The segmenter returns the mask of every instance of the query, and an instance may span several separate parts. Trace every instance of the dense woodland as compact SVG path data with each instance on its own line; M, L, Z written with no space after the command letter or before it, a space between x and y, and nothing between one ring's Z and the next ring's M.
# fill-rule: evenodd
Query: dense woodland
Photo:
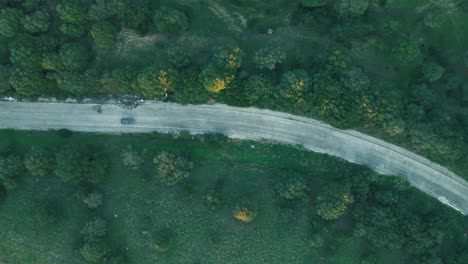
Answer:
M368 264L385 263L458 264L468 262L467 219L432 198L410 187L406 181L396 177L378 175L365 168L319 154L305 152L288 147L250 142L238 143L216 135L193 137L189 135L178 135L176 140L167 135L129 136L98 136L74 134L66 131L44 133L16 132L2 134L0 149L0 215L4 215L0 229L0 260L18 264L28 254L40 256L27 263L50 263L66 257L68 263L152 263L161 261L167 263L183 263L178 256L189 256L188 263L195 263L204 254L192 249L194 244L224 263L355 263ZM253 242L253 255L236 247L225 249L221 246L231 242L228 233L234 228L234 238ZM56 248L26 251L49 233L54 237L49 242L62 250ZM117 215L113 204L125 204L146 193L141 200ZM10 232L23 233L30 226L23 221L32 223L32 234L27 233L27 243L19 242ZM336 256L346 244L362 245L353 251L344 254L344 260L338 261ZM217 160L222 166L220 175L212 169L205 160ZM254 174L246 177L239 166L246 166L254 170ZM171 200L169 210L159 209L166 199L161 192ZM238 258L229 260L229 254L247 255L252 259ZM282 246L267 256L268 248L275 246L278 241ZM135 262L137 250L145 251L140 262ZM199 233L203 234L202 240L186 241ZM272 239L283 231L290 240L278 237L276 242ZM195 171L206 166L208 171L197 176ZM263 226L267 226L266 234L254 233ZM142 240L132 240L132 233ZM146 211L152 208L157 209L153 214ZM234 172L231 181L228 170ZM256 149L252 151L251 144L256 144ZM262 164L272 169L257 167ZM15 253L9 255L9 246ZM180 213L188 214L188 220ZM125 224L117 224L122 218ZM186 225L189 231L181 231ZM236 165L237 161L247 165Z
M404 146L448 167L465 178L468 171L468 85L468 39L467 35L468 1L446 0L431 1L369 0L297 0L281 1L233 0L229 1L101 0L2 0L0 14L0 74L1 78L0 93L33 100L39 96L108 98L123 95L136 95L141 98L199 104L215 101L232 105L268 108L318 118L339 127L358 129Z

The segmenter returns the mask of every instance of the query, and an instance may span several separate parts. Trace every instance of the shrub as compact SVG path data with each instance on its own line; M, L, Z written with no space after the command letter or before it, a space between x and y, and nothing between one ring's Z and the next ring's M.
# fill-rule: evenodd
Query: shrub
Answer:
M90 193L85 197L83 198L83 202L87 205L89 209L95 209L99 207L102 204L103 194L95 191L95 192Z
M275 184L275 189L280 196L288 200L303 198L307 197L307 193L305 192L309 189L308 188L305 181L302 177L294 175L288 175L279 183Z
M438 64L434 63L426 63L428 64L423 64L422 69L423 74L426 80L427 80L430 82L434 82L438 80L442 77L445 72L444 68Z
M100 217L96 217L90 221L84 226L80 232L84 241L87 243L96 243L102 241L105 236L106 236L107 232L107 222L101 218Z
M316 205L317 214L326 220L335 220L337 219L346 213L348 205L354 201L352 196L349 191L349 187L336 184L330 184L324 188L324 191L318 195L316 201L317 207Z
M249 223L252 222L255 217L256 217L257 213L246 206L243 206L237 205L233 211L234 218L235 218L240 221L245 223Z
M121 154L121 159L123 164L133 170L138 170L143 162L144 161L139 152L135 150L129 145Z
M178 183L189 176L190 172L193 167L193 163L189 159L179 156L165 152L162 152L154 157L153 162L155 164L156 172L156 177L163 183L167 185L173 185Z
M92 263L102 263L103 259L108 255L110 251L109 247L106 243L101 241L102 242L90 243L86 243L80 248L80 252L84 259Z
M156 251L161 253L166 252L169 250L173 241L173 234L167 229L162 229L164 230L160 230L154 234L153 235L155 243L155 247Z
M44 149L36 147L32 147L28 154L26 154L24 160L25 166L33 176L45 176L50 174L53 170L54 165L55 161L53 155L48 151Z

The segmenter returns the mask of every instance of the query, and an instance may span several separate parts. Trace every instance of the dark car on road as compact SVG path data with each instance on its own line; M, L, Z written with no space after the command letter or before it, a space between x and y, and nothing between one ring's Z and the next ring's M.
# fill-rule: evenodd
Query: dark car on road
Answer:
M127 125L132 124L136 123L135 122L135 119L130 117L126 118L122 118L121 120L121 124Z

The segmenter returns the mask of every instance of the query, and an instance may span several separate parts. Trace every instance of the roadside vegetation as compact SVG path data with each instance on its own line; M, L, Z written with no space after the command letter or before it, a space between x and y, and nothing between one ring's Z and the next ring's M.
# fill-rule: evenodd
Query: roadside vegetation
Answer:
M397 177L378 175L366 168L325 155L305 151L300 148L263 142L230 140L220 135L191 136L187 134L95 135L62 131L45 132L0 131L0 261L7 263L47 264L52 263L139 263L358 263L442 263L455 264L467 262L466 218L432 198L409 186L407 182Z
M466 1L448 0L433 1L417 0L294 0L286 1L236 0L204 1L170 0L56 0L1 0L0 6L0 94L35 100L38 96L73 97L116 97L124 95L136 95L141 98L194 104L216 102L239 106L255 106L318 118L338 127L357 129L405 147L447 167L463 177L468 177L468 26L468 5Z

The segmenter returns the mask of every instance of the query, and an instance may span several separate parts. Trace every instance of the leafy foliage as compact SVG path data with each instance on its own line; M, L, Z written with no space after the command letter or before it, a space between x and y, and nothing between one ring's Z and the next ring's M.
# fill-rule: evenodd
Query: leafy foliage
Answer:
M365 13L369 5L369 0L337 0L335 3L335 10L340 17L354 17L362 15Z
M350 194L349 187L341 185L334 184L330 184L324 188L324 190L320 193L316 199L316 205L317 214L326 220L335 220L339 218L345 214L347 210L349 204L353 203L353 196Z
M163 183L167 185L173 185L178 183L190 176L190 172L193 167L193 163L186 158L169 153L165 152L161 152L153 158L153 162L155 166L156 172L156 177Z
M169 91L173 88L174 84L173 78L174 78L175 72L172 70L157 69L153 67L148 67L139 74L137 78L137 87L139 92L146 98L153 99L153 98L164 99Z
M59 4L56 6L56 10L60 18L63 22L74 24L85 24L88 18L87 13L87 6L84 1L68 0L61 0Z
M22 20L21 20L23 28L30 33L47 32L50 26L51 22L50 15L45 11L44 11L39 10L29 15L24 16Z
M5 8L0 10L0 34L6 37L12 37L17 34L20 30L21 26L20 22L23 16L23 14L20 9L9 8Z
M110 47L116 44L117 40L117 38L118 28L113 25L112 23L104 21L105 22L100 22L92 26L91 31L91 35L95 41L96 45L100 47Z
M89 209L95 209L99 207L102 204L103 194L95 191L90 193L85 197L83 198L83 202L87 205Z
M304 70L295 70L284 73L281 79L279 86L280 88L279 93L282 97L291 102L301 104L305 102L303 96L308 92L312 85L312 80L308 73Z
M165 33L173 33L185 31L188 29L188 20L186 15L182 12L178 10L168 7L163 7L156 11L153 19L154 23L159 31Z
M438 80L442 77L445 72L444 68L441 66L435 63L429 63L427 64L423 64L422 69L423 74L426 79L430 82L434 82Z
M255 63L259 69L265 69L272 70L276 69L278 65L284 62L286 58L286 54L285 50L278 46L275 46L271 45L273 46L268 46L260 49L256 52L253 58L253 59Z
M25 166L33 176L39 176L41 177L49 175L53 170L54 165L55 161L53 155L48 150L36 147L34 147L25 155L24 162Z

